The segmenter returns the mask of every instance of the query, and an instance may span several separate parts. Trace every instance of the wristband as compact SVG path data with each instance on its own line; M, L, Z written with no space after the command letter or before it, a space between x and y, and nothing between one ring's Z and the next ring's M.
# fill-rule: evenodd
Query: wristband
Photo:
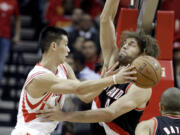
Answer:
M112 76L114 84L117 84L116 79L116 75L113 75L113 78Z

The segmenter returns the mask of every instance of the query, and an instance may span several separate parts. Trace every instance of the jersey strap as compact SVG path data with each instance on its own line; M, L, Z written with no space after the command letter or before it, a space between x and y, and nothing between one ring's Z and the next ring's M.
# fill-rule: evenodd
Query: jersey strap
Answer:
M153 117L154 123L153 135L156 135L157 127L157 120L158 119L154 118Z
M101 108L101 103L99 97L97 96L94 100L96 104L97 108Z

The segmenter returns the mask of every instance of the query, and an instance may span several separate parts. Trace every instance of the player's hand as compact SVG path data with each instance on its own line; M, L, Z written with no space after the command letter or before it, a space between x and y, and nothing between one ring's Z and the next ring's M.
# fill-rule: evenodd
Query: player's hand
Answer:
M56 116L56 112L57 114L59 110L59 114L61 111L60 106L58 102L58 98L56 98L55 101L55 107L53 107L45 101L43 101L47 107L49 109L45 110L39 110L34 113L38 114L36 116L40 118L42 122L57 121Z
M116 62L113 66L108 69L107 68L106 66L105 68L101 75L101 78L107 77L115 74L119 72L119 69L115 70L119 64L119 62Z
M66 116L65 112L61 111L62 110L49 109L47 110L40 110L35 113L38 113L37 117L41 119L41 122L58 121L64 121L65 119L63 118L67 118L64 116Z
M135 78L136 73L137 73L134 69L136 68L133 66L127 65L129 66L124 67L120 67L120 68L119 72L115 75L114 74L115 77L114 78L117 83L118 84L122 84L126 83L133 82L138 79L137 78L136 76Z
M20 39L19 35L15 35L12 40L13 42L13 43L17 44L20 40Z

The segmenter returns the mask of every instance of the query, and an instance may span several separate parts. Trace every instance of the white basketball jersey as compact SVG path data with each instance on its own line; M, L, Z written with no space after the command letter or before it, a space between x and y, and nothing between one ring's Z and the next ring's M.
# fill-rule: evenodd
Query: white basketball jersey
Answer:
M50 92L48 92L43 96L39 98L32 98L25 89L26 85L30 82L32 81L32 79L38 76L42 75L46 73L50 73L52 74L54 73L45 68L39 64L37 64L29 73L22 90L20 98L18 111L17 122L16 126L11 135L49 135L56 127L58 123L57 121L49 122L42 122L39 120L41 119L36 117L36 113L34 113L38 110L45 110L48 108L47 107L43 101L45 101L50 105L53 107L54 105L55 107L55 100L58 99L61 108L62 108L64 101L64 96L61 94L57 95ZM57 76L62 79L67 79L67 72L63 64L60 64L57 69L56 76Z

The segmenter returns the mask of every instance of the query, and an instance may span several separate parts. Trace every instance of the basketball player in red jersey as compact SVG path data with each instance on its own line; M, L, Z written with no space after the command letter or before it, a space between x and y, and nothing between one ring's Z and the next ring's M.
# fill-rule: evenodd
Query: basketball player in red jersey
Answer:
M43 54L40 63L35 66L29 73L25 83L22 90L20 99L17 120L16 128L12 131L12 135L49 135L56 127L58 123L57 121L54 121L42 123L39 118L36 117L36 110L45 110L49 107L44 103L46 102L53 107L59 102L61 109L64 101L64 96L61 94L66 94L73 93L78 96L81 100L85 102L89 102L103 90L103 88L116 83L124 83L127 81L131 81L136 79L136 77L130 77L136 72L130 70L134 67L126 67L122 69L116 74L112 76L106 77L106 78L94 81L89 81L79 82L75 77L74 73L68 64L64 64L65 58L70 50L67 45L68 41L67 33L62 29L57 28L49 26L42 31L39 41L41 49Z
M144 110L151 96L152 90L151 88L141 88L131 83L120 84L116 84L106 88L98 97L94 99L92 106L92 110L80 112L72 112L66 113L59 111L49 111L41 115L40 116L44 117L48 120L53 120L77 122L85 122L90 123L101 122L100 124L104 129L106 133L101 132L97 132L100 126L97 123L92 130L93 134L98 135L96 134L119 135L119 134L126 135L135 135L135 129ZM110 67L118 60L120 66L125 66L131 63L134 59L143 54L149 55L156 58L158 56L159 50L158 46L155 39L141 31L139 32L131 32L127 31L122 34L121 42L121 46L120 51L116 45L116 40L114 23L113 23L118 7L120 0L106 0L104 8L100 18L100 42L103 55L104 59L103 72Z
M162 97L161 95L160 108L161 116L159 117L155 117L151 119L146 121L142 121L142 122L138 124L135 134L138 135L180 135L180 101L179 103L180 95L180 89L176 88L168 88L167 90L163 92Z

